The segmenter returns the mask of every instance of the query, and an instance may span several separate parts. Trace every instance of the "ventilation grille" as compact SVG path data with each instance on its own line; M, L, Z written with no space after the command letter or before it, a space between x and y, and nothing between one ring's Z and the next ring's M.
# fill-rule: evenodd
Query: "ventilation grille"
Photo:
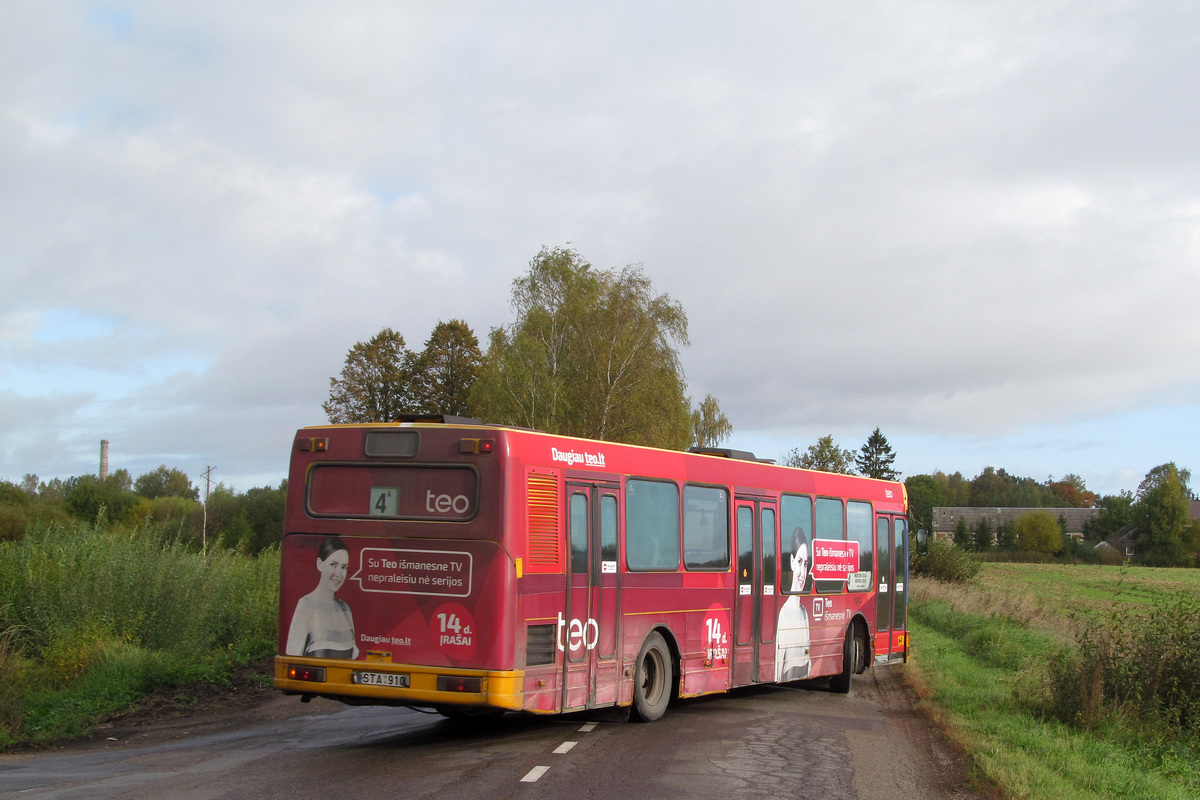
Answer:
M528 522L527 563L529 572L562 572L562 559L559 517L559 496L557 476L552 474L529 474L527 478Z
M555 625L530 625L527 629L526 660L526 666L542 665L555 663Z

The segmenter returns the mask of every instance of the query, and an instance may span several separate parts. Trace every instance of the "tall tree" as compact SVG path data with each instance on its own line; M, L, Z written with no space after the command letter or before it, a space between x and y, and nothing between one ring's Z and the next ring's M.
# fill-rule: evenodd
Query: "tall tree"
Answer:
M939 505L954 507L965 507L969 505L970 482L959 472L948 475L940 471L935 471L931 476L942 490L945 501Z
M698 407L694 408L691 413L692 433L692 445L700 447L715 447L730 436L732 432L732 426L725 414L720 410L718 401L713 395L708 394Z
M1010 502L1011 492L1010 482L1006 480L1006 473L1002 470L997 471L994 467L988 466L974 479L970 483L969 494L970 498L969 505L973 507L1004 507L1014 505Z
M349 351L340 378L330 378L330 398L322 407L332 423L357 423L394 421L400 414L416 411L418 402L415 381L416 356L407 349L403 336L389 328L385 328L366 342L358 342Z
M991 548L994 542L994 534L990 523L986 517L981 517L976 524L973 533L973 543L975 552L985 552Z
M1172 461L1151 469L1139 486L1133 511L1138 527L1137 545L1139 558L1147 564L1162 566L1182 565L1186 550L1184 536L1189 520L1188 510L1191 493L1189 486L1190 471L1178 468Z
M1100 498L1097 503L1100 513L1086 521L1084 525L1084 537L1089 541L1097 542L1107 540L1132 523L1134 497L1132 492L1125 490L1116 495L1110 495Z
M459 319L436 324L417 361L415 373L419 396L418 410L428 413L441 413L462 416L472 416L469 395L478 373L482 359L478 339L467 324Z
M132 481L127 470L120 468L102 480L93 474L69 478L64 484L65 492L64 504L67 511L77 518L93 523L99 519L101 509L105 510L106 520L121 520L138 502L137 496L131 489Z
M180 497L190 499L194 501L198 500L199 490L193 487L192 483L186 474L177 468L167 468L165 464L160 466L155 470L144 474L138 477L134 484L134 490L140 496L151 500L161 497Z
M569 435L678 449L686 448L692 438L691 410L677 348L688 346L686 314L680 304L665 294L656 295L640 266L632 265L619 270L597 271L574 250L558 247L542 249L530 262L528 272L514 281L511 302L517 318L510 326L494 329L470 400L478 414L488 420Z
M873 478L888 480L896 480L899 474L891 467L895 459L895 455L885 436L881 432L880 428L876 427L855 457L855 463L860 475Z
M972 538L968 523L964 517L959 517L956 523L953 535L953 541L956 546L964 550L971 550Z
M1018 546L1018 541L1017 534L1012 521L1004 521L999 524L996 535L997 543L997 547L1004 550L1013 551L1017 550Z
M909 500L909 516L912 521L914 529L924 528L928 531L932 531L932 508L948 505L942 486L932 475L915 475L904 480Z
M819 438L802 453L797 447L784 456L782 463L787 466L851 475L855 474L853 467L853 453L838 446L830 434Z
M1057 499L1056 505L1060 506L1082 508L1090 508L1095 507L1098 501L1097 495L1087 489L1084 480L1078 475L1072 473L1064 476L1059 481L1047 480L1047 487L1052 495Z

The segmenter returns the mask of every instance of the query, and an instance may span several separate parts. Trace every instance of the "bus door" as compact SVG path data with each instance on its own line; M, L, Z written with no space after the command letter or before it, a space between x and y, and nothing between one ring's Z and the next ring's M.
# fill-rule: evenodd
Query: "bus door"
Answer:
M777 514L775 501L739 497L735 503L737 547L737 594L734 600L735 632L734 651L734 685L741 685L773 679L774 649L766 646L774 642L775 622Z
M876 630L875 661L881 663L904 659L907 598L907 522L905 518L879 514L876 519L876 549L878 560L876 608Z
M563 711L614 704L617 700L619 663L616 654L618 606L617 536L619 492L616 484L567 482L568 525L567 533L570 558L563 614L558 623L557 646L563 654Z
M892 557L895 569L893 599L893 632L890 650L890 660L900 660L907 661L908 647L907 624L909 548L908 523L907 517L895 517L893 524L893 538Z

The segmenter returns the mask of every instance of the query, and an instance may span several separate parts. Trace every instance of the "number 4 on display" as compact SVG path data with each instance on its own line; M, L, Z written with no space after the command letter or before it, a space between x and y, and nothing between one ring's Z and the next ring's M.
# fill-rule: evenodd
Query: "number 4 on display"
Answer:
M372 487L370 498L369 514L373 516L398 516L398 505L399 489L395 487Z

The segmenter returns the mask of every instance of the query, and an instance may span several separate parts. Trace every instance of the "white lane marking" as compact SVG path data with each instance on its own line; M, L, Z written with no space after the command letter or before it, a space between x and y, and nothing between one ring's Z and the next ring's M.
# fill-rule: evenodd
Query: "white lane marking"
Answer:
M520 782L536 782L548 772L550 768L549 766L537 766L532 769L522 778ZM566 754L578 743L574 741L566 741L553 751L556 754ZM590 732L596 728L599 723L593 722L587 722L579 730L579 732Z
M535 767L521 779L521 782L536 782L549 770L550 766L539 766Z

